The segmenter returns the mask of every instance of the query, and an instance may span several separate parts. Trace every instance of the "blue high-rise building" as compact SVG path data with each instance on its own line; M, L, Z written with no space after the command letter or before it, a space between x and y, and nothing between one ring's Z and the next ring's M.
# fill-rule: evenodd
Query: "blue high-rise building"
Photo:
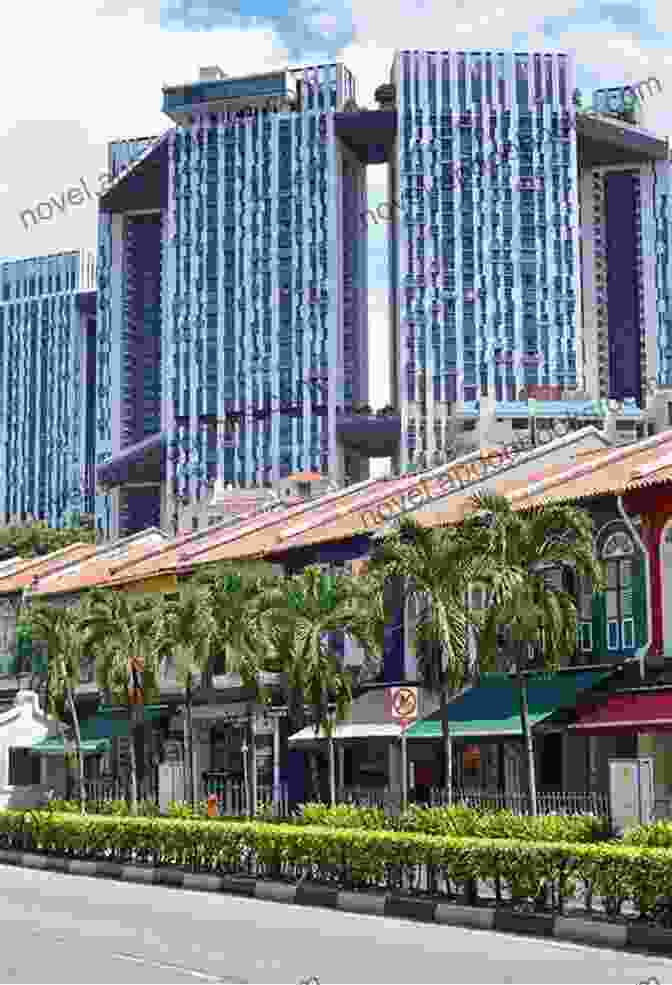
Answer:
M336 475L361 469L355 452L348 463L338 436L337 410L367 401L366 240L357 233L366 195L364 162L336 133L337 115L355 95L353 78L343 65L333 64L230 79L218 69L203 69L198 83L164 89L164 110L177 125L149 146L143 158L120 176L101 200L99 224L98 478L101 486L97 512L100 529L109 537L170 519L181 504L205 499L215 478L241 486L264 484L303 470Z
M593 112L582 109L571 57L563 53L441 50L396 52L389 82L376 90L377 109L358 108L353 76L339 63L232 78L217 68L202 69L198 82L164 89L164 109L172 125L164 135L111 143L106 190L100 197L97 297L75 254L0 264L0 467L0 517L33 512L59 524L76 508L89 508L93 467L97 476L96 517L102 536L117 537L157 524L169 530L187 503L195 523L216 478L239 487L270 485L298 472L318 472L338 481L366 477L369 457L392 456L399 468L453 456L460 431L476 432L462 444L505 441L535 413L562 418L573 413L581 398L629 398L662 426L663 396L650 402L650 385L672 385L670 213L671 187L668 143L645 129L633 107L597 97ZM366 166L387 162L392 412L377 418L362 412L368 401ZM625 437L635 436L646 426L641 411L630 405Z
M60 527L83 513L94 513L95 453L95 384L96 356L94 256L87 252L73 252L0 263L0 524L30 516Z
M417 448L432 457L450 442L452 410L476 405L487 395L498 402L515 401L521 389L533 386L573 387L577 380L576 329L580 314L576 111L573 100L575 86L573 60L564 54L445 50L397 52L392 71L399 125L394 156L390 162L390 194L403 207L390 238L392 291L393 384L402 414L401 464L412 460Z
M563 417L576 413L576 397L612 398L655 411L651 388L672 383L670 227L670 167L667 141L646 130L630 103L621 113L605 108L598 92L594 111L583 110L572 57L566 53L444 50L396 52L386 98L396 106L397 129L389 166L389 201L397 204L390 227L392 392L403 422L398 459L402 467L414 461L437 462L445 456L460 429L479 428L480 440L508 440L513 420L525 426L533 397L546 416Z
M440 50L396 52L389 83L376 90L377 110L359 109L352 75L340 63L231 78L217 68L202 69L198 82L164 89L164 111L176 125L161 137L114 143L110 150L110 172L118 176L100 202L98 279L98 523L108 537L158 523L168 528L185 503L193 510L208 497L214 478L239 486L265 485L306 469L339 480L364 477L369 456L391 455L401 469L418 462L433 464L454 453L457 432L478 429L476 441L503 440L531 414L529 399L544 401L545 416L572 416L580 398L629 398L644 407L644 381L668 382L669 210L668 144L622 114L582 111L572 58L566 53ZM387 162L392 414L378 420L360 412L368 397L366 165Z

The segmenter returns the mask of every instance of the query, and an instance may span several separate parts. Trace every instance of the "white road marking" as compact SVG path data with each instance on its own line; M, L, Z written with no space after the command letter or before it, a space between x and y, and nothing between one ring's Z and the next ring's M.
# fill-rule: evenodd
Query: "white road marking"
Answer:
M185 974L200 980L218 983L234 983L234 985L247 985L244 979L217 976L202 971L171 963L154 961L140 956L118 952L113 952L110 956L114 958L165 970L177 971Z

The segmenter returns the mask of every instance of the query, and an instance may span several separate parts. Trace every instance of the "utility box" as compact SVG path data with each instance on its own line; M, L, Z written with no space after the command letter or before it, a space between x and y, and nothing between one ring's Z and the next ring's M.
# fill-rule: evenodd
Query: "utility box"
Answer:
M642 824L652 823L654 811L653 759L649 757L641 757L634 759L609 759L610 801L612 822L616 832L621 833L630 828Z

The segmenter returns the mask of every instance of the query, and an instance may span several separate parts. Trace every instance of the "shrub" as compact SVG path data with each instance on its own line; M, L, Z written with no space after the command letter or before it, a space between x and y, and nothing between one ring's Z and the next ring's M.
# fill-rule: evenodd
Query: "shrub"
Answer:
M558 815L546 815L535 818L516 815L509 811L483 812L460 805L448 808L411 805L398 817L388 816L382 808L371 808L346 805L302 804L293 820L295 824L321 825L338 828L356 828L372 830L393 830L456 837L475 837L495 839L518 839L534 841L584 843L603 841L609 838L609 820L589 815L562 816Z
M308 825L322 825L340 828L358 828L382 830L391 827L391 819L386 816L384 809L343 804L332 806L319 803L299 804L298 812L292 820L297 824Z
M672 822L663 820L659 820L649 825L644 825L638 826L626 832L623 837L623 843L635 846L645 847L672 848Z
M672 892L672 852L663 849L611 844L572 844L493 838L459 838L410 832L328 827L324 825L293 825L243 821L233 823L160 818L84 815L43 811L4 811L0 811L0 843L3 848L40 851L81 859L111 859L122 865L143 860L154 865L173 864L197 872L246 873L295 880L300 877L353 889L370 888L430 893L450 898L476 880L498 883L514 906L535 906L551 887L555 907L559 912L576 887L606 900L611 917L618 915L626 901L634 905L642 919L654 919Z
M86 801L86 813L104 816L116 816L123 817L130 816L130 810L127 800L98 801ZM49 801L47 808L50 812L65 813L81 813L81 806L79 800L67 800L54 798ZM152 801L147 800L138 802L138 816L160 816L159 807Z

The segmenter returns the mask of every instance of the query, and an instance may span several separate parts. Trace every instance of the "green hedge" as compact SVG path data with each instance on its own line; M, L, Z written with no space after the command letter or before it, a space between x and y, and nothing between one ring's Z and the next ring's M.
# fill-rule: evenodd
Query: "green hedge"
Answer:
M150 818L83 816L40 811L0 811L0 845L6 849L47 852L74 858L112 860L121 863L175 864L191 871L246 874L294 881L303 878L350 889L378 888L454 898L474 888L476 880L485 880L497 888L499 898L516 906L547 905L562 913L565 902L577 891L604 899L609 915L616 916L626 901L633 904L641 918L654 919L672 893L672 853L665 850L608 844L539 843L498 839L441 837L417 833L330 828L321 826Z
M427 807L411 805L399 817L387 816L382 808L366 808L349 805L330 806L319 804L300 805L295 823L345 828L355 828L405 831L436 835L498 839L502 838L534 841L584 843L603 841L610 837L609 820L589 815L570 816L548 815L536 817L518 816L509 811L484 812L461 806L447 807Z
M85 806L87 813L125 817L131 814L128 801L121 799L106 801L87 801ZM52 799L47 806L48 810L59 813L81 813L81 805L79 800ZM139 801L138 808L138 814L142 816L161 816L158 806L152 801Z
M390 816L381 808L369 808L350 805L331 806L318 803L299 805L298 813L280 823L351 829L402 831L454 837L466 837L554 842L591 843L609 840L609 825L606 819L588 815L563 816L547 815L535 818L516 815L509 811L484 812L461 806L451 808L411 806L399 816ZM207 805L201 802L194 810L186 804L170 803L168 813L170 817L186 819L207 818ZM87 809L89 813L129 816L129 810L126 801L114 801L109 803L88 805ZM51 809L79 813L79 803L75 801L54 801ZM139 804L138 814L144 816L158 816L158 809L153 803ZM274 821L272 807L260 807L256 820ZM234 818L221 818L230 822Z
M623 843L635 846L655 848L672 848L672 822L661 820L645 826L638 826L626 832L623 837Z

